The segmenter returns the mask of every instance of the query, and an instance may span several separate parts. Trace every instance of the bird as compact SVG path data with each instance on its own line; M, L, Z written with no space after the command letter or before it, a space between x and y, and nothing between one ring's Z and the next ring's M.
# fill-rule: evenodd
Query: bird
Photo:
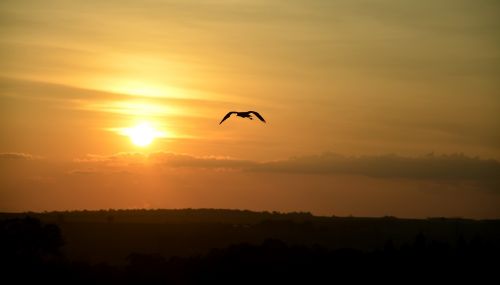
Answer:
M267 122L265 120L258 112L254 111L248 111L244 112L230 111L225 115L219 124L221 124L233 114L236 114L236 116L244 118L248 118L251 120L253 119L252 114L253 114L260 120L265 123Z

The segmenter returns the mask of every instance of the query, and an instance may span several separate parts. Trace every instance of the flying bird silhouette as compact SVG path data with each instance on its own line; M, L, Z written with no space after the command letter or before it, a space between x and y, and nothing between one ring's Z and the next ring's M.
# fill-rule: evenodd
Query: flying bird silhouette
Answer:
M233 114L236 114L236 116L244 118L248 118L251 120L253 119L252 114L254 115L260 120L265 123L267 122L265 120L258 112L254 111L241 112L231 111L232 112L228 112L223 118L219 124L221 124Z

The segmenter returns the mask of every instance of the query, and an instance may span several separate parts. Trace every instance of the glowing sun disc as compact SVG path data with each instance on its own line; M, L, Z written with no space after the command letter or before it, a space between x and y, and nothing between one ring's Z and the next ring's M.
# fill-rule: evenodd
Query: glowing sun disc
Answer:
M124 132L131 140L133 144L137 146L144 147L149 145L153 142L155 138L162 137L164 136L163 133L156 130L148 123L141 123L131 128L125 129Z

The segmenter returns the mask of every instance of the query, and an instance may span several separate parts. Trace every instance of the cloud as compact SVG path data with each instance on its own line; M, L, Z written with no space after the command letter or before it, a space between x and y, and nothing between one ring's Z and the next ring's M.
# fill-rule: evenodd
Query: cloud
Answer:
M126 163L139 162L143 162L147 159L148 155L147 154L132 152L121 152L114 154L110 155L88 154L84 157L75 159L74 162L81 163L92 163L96 162L111 163Z
M48 82L14 78L0 76L0 90L4 96L21 100L39 102L68 109L110 113L143 115L145 114L159 116L179 116L186 117L184 110L192 108L193 105L200 109L206 109L224 107L235 102L218 99L206 99L205 93L201 94L196 93L197 97L186 98L179 95L159 96L135 95L128 93L92 89L91 87L86 88ZM177 94L181 94L187 91L183 89L170 93ZM203 117L200 115L195 115L192 117Z
M254 171L298 173L321 174L348 174L384 178L436 179L443 180L483 180L487 181L496 180L500 180L500 162L490 159L483 159L476 157L470 157L462 154L442 155L430 155L418 157L406 157L395 155L361 156L355 157L348 157L331 153L327 153L320 155L297 157L286 160L264 163L260 164L253 168Z
M89 175L100 174L100 172L98 170L94 169L74 169L69 171L68 170L67 174L72 175Z
M80 163L91 163L108 166L153 165L177 168L229 169L253 172L260 172L302 174L335 175L358 175L379 178L398 178L458 181L465 180L490 181L500 181L500 162L492 159L484 159L477 157L472 157L461 154L441 155L430 154L425 156L412 157L389 154L385 155L359 156L345 156L332 153L326 153L319 155L293 157L288 159L267 162L237 159L231 157L209 156L199 156L167 152L154 152L149 154L129 152L124 152L106 156L90 154L83 158L74 161Z
M89 154L85 158L76 159L75 162L80 163L99 163L108 166L115 166L138 165L144 164L165 166L170 167L200 168L209 169L247 169L257 165L260 163L254 161L234 159L230 157L214 156L198 156L168 152L155 152L148 154L132 152L123 152L107 156L91 154Z
M146 202L156 208L191 207L236 207L243 208L308 210L323 214L353 215L392 215L408 217L443 216L461 216L483 218L499 218L498 204L500 200L499 162L462 155L431 155L415 157L407 157L395 155L346 156L329 153L291 158L275 161L244 160L222 156L204 156L163 151L150 153L125 152L108 155L89 155L73 161L50 160L2 161L0 190L8 199L0 200L0 207L14 211L78 208L121 208Z
M230 157L206 156L194 156L186 154L179 154L164 152L158 152L151 155L149 157L158 163L165 164L170 166L179 167L185 167L208 168L236 168L241 169L253 166L257 163L252 161L235 159Z
M31 160L40 159L41 157L26 153L10 152L6 152L4 153L0 153L0 160Z

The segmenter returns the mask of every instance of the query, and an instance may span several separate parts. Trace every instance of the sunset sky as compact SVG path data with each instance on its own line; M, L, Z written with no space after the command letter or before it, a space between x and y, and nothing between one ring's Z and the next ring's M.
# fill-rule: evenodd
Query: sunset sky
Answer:
M500 0L353 1L349 0L143 0L77 0L1 0L0 5L0 211L28 211L124 208L231 208L277 211L308 211L320 215L500 218ZM233 117L219 125L222 116L231 111L259 110L268 123Z

